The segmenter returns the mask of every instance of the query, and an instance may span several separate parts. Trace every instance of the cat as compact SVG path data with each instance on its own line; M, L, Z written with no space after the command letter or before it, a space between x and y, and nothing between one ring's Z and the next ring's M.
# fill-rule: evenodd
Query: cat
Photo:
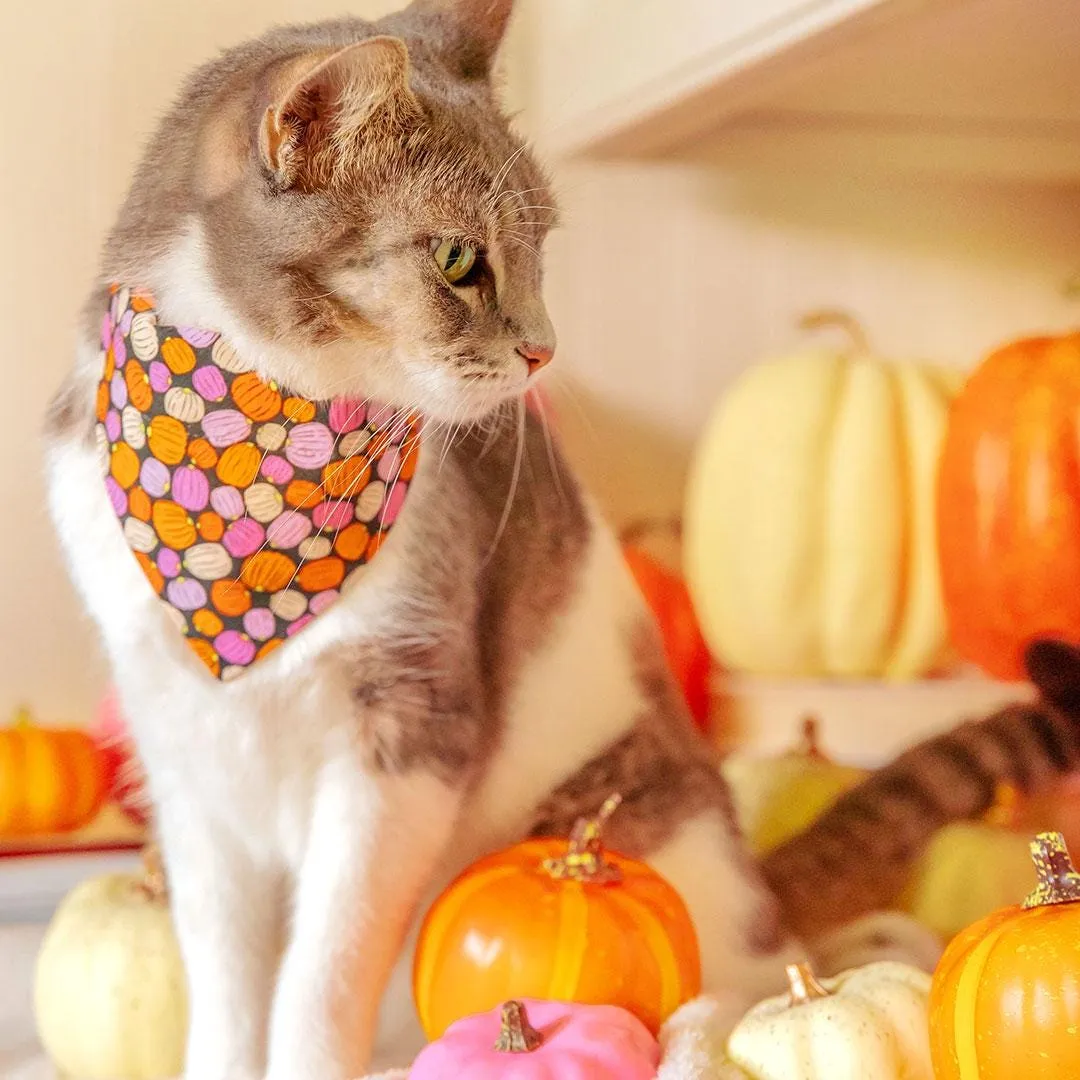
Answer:
M735 1014L780 986L785 961L829 952L827 933L855 915L887 904L894 871L945 818L977 814L996 775L1077 761L1072 727L1065 752L1024 712L914 751L758 867L744 848L712 751L696 732L665 663L659 637L608 528L525 399L554 355L555 336L541 297L544 239L558 219L549 180L497 106L490 73L513 0L422 0L376 23L353 19L274 30L197 70L152 139L108 240L82 328L75 369L53 400L47 423L50 506L75 584L98 625L147 775L190 989L188 1080L343 1080L361 1075L381 1049L418 1038L407 995L409 944L418 913L473 859L530 835L563 834L617 791L625 800L610 824L610 845L646 859L680 889L699 931L705 990L724 996ZM369 524L371 545L352 560L348 582L316 593L328 603L315 617L290 580L242 631L222 629L244 606L267 601L262 577L213 611L192 567L198 530L202 576L218 574L225 510L177 516L181 485L221 484L228 438L204 438L204 400L236 399L241 370L251 368L249 418L228 410L247 438L260 408L295 410L239 445L260 470L303 415L333 416L334 401L390 403L351 443L373 458L338 495L337 508L374 497L384 523L396 488L390 476L373 481L374 441L409 487L391 531ZM232 523L263 520L250 493L226 485L225 501L245 498ZM176 464L151 502L147 455ZM173 594L173 580L202 597L199 611ZM272 509L282 492L260 480ZM319 550L326 519L303 552ZM284 477L301 465L274 456ZM800 945L793 926L816 938Z

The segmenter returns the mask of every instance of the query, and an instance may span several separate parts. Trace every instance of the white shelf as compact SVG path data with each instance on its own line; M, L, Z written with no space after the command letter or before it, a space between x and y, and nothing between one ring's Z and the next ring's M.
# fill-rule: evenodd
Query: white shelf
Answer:
M535 81L539 132L549 152L570 155L647 157L709 147L710 152L771 158L792 150L795 165L812 153L825 163L840 156L900 168L1056 183L1080 179L1080 16L1074 0L541 0L532 14L540 49Z
M90 877L108 873L134 871L140 864L139 852L77 853L5 858L0 861L0 925L20 923L43 923L49 920L61 899L77 884Z
M823 750L834 759L867 767L878 767L915 743L952 728L963 721L988 714L1008 703L1030 698L1034 692L1029 685L997 682L974 675L900 683L758 678L743 676L723 676L716 684L724 748L753 756L781 753L797 743L803 719L809 714L819 718Z

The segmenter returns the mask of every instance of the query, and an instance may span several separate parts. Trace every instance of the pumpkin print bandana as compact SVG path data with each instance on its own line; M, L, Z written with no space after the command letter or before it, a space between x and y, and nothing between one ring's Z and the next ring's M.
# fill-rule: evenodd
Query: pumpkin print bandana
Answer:
M416 467L421 427L418 417L372 403L340 398L325 404L290 395L251 371L234 349L214 331L159 325L151 296L115 286L102 324L103 371L96 402L97 437L108 496L135 558L194 652L216 678L231 679L287 641L339 598L342 588L374 557L399 515Z

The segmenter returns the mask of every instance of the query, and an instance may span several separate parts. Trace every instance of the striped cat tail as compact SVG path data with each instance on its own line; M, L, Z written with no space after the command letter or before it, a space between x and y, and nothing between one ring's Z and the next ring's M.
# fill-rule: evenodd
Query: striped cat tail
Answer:
M843 796L807 829L767 854L762 861L763 874L782 904L789 926L803 937L811 937L868 913L892 906L907 883L913 864L937 830L948 823L981 817L993 804L999 785L1009 781L1024 793L1033 792L1057 776L1080 767L1080 650L1055 641L1039 641L1028 648L1025 659L1029 676L1040 692L1037 701L1011 705L984 719L966 722L952 731L917 744Z

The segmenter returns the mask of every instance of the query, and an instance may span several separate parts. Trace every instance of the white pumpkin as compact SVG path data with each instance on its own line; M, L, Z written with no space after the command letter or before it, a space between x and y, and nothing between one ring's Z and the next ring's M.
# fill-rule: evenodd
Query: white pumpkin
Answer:
M185 974L159 870L153 868L146 875L111 874L86 881L75 888L60 905L46 933L36 964L34 1000L38 1034L44 1049L62 1075L83 1080L160 1080L182 1074L188 1014Z
M806 964L789 966L790 994L768 999L750 1010L737 1025L727 1040L727 1058L749 1080L933 1080L928 1033L928 1008L931 980L930 975L901 963L882 961L818 982Z
M698 447L689 482L685 514L685 572L706 639L720 660L735 670L772 675L911 678L933 670L944 658L947 640L936 549L935 479L948 409L960 376L916 364L894 364L875 359L858 340L847 350L809 352L761 363L748 370L722 399Z

